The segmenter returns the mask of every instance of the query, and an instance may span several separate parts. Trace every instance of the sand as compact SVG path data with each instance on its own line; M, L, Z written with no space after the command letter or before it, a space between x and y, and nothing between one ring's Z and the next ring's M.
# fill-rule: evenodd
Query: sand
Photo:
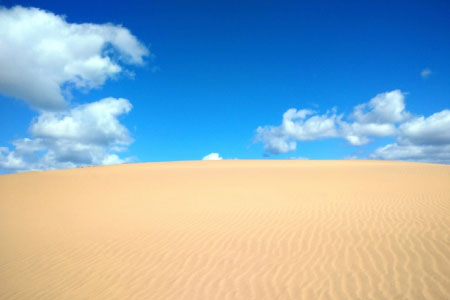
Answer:
M238 160L135 164L28 173L0 176L0 299L256 299L450 299L450 165L370 161L242 161Z

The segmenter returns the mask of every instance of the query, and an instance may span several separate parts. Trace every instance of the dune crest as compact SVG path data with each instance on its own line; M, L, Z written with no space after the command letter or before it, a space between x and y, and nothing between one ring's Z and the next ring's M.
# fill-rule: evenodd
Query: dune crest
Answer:
M239 160L135 164L28 173L0 176L0 299L272 299L450 299L450 166L415 163L372 161L243 161Z

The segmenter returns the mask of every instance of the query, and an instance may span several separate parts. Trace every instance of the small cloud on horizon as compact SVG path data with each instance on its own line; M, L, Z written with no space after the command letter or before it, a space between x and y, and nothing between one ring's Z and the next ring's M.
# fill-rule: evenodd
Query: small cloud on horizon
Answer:
M221 160L224 158L220 157L219 153L213 153L215 152L211 153L203 157L202 160Z
M420 74L423 79L425 79L429 77L432 73L431 69L427 68L426 68L422 70Z

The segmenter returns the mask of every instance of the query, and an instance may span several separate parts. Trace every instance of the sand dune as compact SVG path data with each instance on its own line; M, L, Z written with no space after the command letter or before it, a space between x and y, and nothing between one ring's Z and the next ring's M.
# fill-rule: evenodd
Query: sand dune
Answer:
M203 161L190 162L134 164L126 165L28 173L0 176L0 299L283 299L450 299L450 166L412 163L366 161Z

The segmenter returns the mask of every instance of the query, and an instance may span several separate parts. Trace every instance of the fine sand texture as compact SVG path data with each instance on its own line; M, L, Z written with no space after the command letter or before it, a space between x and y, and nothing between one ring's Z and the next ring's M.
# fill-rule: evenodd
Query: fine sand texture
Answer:
M450 165L396 162L364 161L246 161L234 160L135 164L25 173L0 176L0 299L151 299L205 299L272 299L397 299L450 300Z

